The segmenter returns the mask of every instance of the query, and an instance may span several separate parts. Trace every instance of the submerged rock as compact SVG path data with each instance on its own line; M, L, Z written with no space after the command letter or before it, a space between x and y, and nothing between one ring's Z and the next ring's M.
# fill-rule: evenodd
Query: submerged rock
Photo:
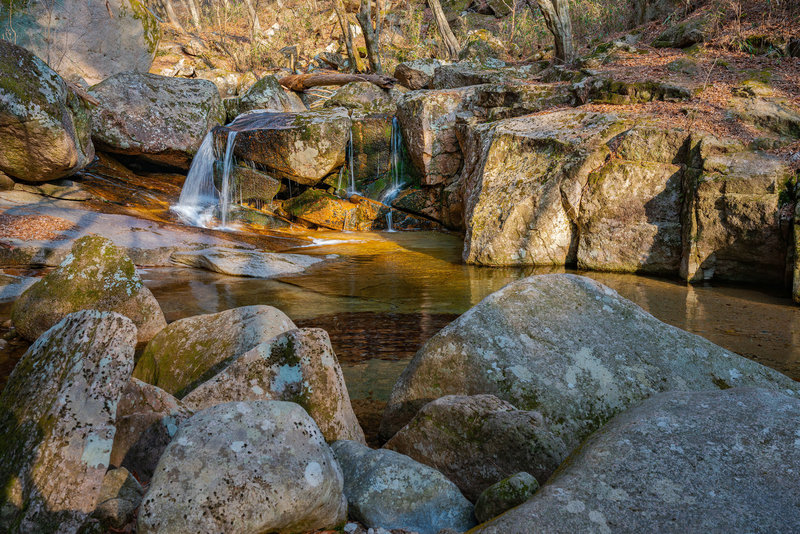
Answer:
M300 254L270 253L219 247L213 247L196 251L176 252L170 256L174 263L200 268L227 275L257 278L270 278L278 276L303 272L309 267L322 261L322 258Z
M181 401L157 387L132 377L125 387L117 406L116 419L116 432L111 453L110 466L125 467L136 475L143 484L149 481L164 450L174 436L180 424L193 414Z
M302 406L317 424L325 439L330 442L345 439L365 443L364 434L353 411L341 369L326 332L320 329L301 329L289 331L259 345L235 359L230 365L182 399L189 408L196 411L219 404L232 401L277 400L294 402Z
M138 514L138 532L144 534L157 532L233 532L244 534L271 532L286 534L336 528L345 523L347 502L343 492L342 472L315 423L298 404L276 401L256 401L221 404L198 413L183 424L163 455Z
M52 2L28 2L23 4L5 3L0 6L0 33L6 36L13 35L16 43L40 57L69 81L85 80L90 86L120 72L149 72L160 38L159 21L143 2L135 0L57 0Z
M550 473L586 437L615 415L658 392L672 389L695 390L753 386L800 393L800 385L778 372L726 350L702 338L663 323L608 288L585 277L570 275L537 275L515 282L492 294L429 340L418 352L395 385L381 424L381 435L390 437L411 419L428 401L447 395L492 394L523 410L534 410L542 414L545 428L565 444L560 455L537 455L543 465L550 462Z
M564 460L565 443L548 429L541 414L535 411L516 410L513 405L492 395L485 394L472 396L444 396L425 405L414 418L385 444L385 448L397 451L438 470L456 484L466 497L474 502L490 486L520 471L527 471L545 482L552 470Z
M25 291L15 303L12 313L12 320L18 332L28 340L34 340L43 332L70 313L86 309L117 312L130 318L138 328L138 341L143 342L149 340L167 325L162 310L150 291L143 284L132 261L108 239L96 236L87 236L76 241L71 252L58 267Z
M137 363L133 376L145 382L155 385L180 398L225 367L236 357L286 331L297 328L293 322L281 311L270 306L258 305L236 308L213 314L190 317L173 322L149 342Z
M537 480L527 472L521 472L494 484L482 492L475 505L475 514L478 522L483 523L525 502L532 497L539 488Z
M13 179L37 182L52 180L70 175L89 164L94 157L94 148L91 139L91 115L85 104L46 63L25 49L0 39L0 147L0 171Z
M165 77L153 74L125 73L115 75L92 87L90 93L102 103L93 110L92 137L97 147L107 152L141 157L151 162L183 168L188 168L204 137L211 128L225 121L225 112L216 86L207 80Z
M452 528L459 532L465 531L475 524L472 506L453 483L448 480L440 473L401 454L384 449L373 450L366 446L352 441L338 441L331 446L344 475L344 492L347 497L350 515L369 527L412 530L422 534L437 534L441 529Z
M747 388L737 388L724 391L672 392L660 394L617 416L591 436L550 481L525 503L475 530L479 534L541 531L559 533L624 531L628 532L713 531L790 532L800 523L800 500L793 475L800 467L800 448L797 441L797 422L800 417L800 400L777 392Z
M116 313L87 310L69 315L47 331L24 354L12 372L0 398L0 479L4 481L0 502L0 530L11 533L48 532L75 532L97 505L102 482L108 466L115 432L116 405L133 366L136 328L130 319Z

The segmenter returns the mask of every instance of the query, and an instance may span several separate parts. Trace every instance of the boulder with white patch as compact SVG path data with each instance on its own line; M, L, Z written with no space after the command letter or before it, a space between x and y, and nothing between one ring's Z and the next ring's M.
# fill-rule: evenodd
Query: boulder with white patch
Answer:
M114 435L117 402L132 370L137 329L131 320L116 313L87 310L69 315L42 335L20 359L0 397L0 478L2 485L0 496L0 531L12 533L47 532L74 532L95 508L104 476L108 468Z
M252 401L221 404L197 413L183 424L161 458L138 515L138 533L143 534L158 532L179 532L294 533L337 528L345 523L347 506L343 490L342 472L316 424L298 404L279 401Z
M365 437L353 411L340 366L332 347L327 332L321 329L300 329L287 332L259 345L234 360L228 367L184 397L183 401L191 410L200 410L214 405L232 401L271 400L282 400L300 404L316 422L327 441L352 440L365 444Z
M351 516L369 527L391 529L403 529L425 534L437 534L440 530L451 528L459 532L467 530L475 524L472 506L455 485L439 472L397 452L384 449L373 450L366 446L352 441L340 441L333 444L332 448L344 474L344 490L347 497Z
M593 435L530 500L476 529L474 534L612 532L796 532L800 521L800 494L797 490L797 473L800 468L800 399L777 392L751 388L737 388L723 391L673 392L659 394L613 419Z
M669 390L706 390L751 385L800 395L800 383L760 364L726 350L702 338L659 321L612 290L586 277L562 274L530 276L493 293L430 339L418 352L395 385L380 428L385 437L390 437L414 416L425 403L445 395L493 394L522 410L535 410L543 415L543 427L564 442L564 457L610 418L658 392Z

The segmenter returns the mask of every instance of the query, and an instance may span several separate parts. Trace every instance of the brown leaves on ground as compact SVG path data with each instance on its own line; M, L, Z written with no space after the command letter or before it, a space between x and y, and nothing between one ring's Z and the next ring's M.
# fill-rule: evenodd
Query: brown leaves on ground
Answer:
M0 212L0 239L5 238L19 239L27 241L34 240L60 240L67 239L63 232L77 228L73 222L62 218L44 215L10 215Z

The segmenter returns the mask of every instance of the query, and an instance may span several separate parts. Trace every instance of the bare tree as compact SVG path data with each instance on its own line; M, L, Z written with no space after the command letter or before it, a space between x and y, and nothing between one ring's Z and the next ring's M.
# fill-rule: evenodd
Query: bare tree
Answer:
M341 27L351 68L356 72L362 72L364 69L357 50L354 48L352 31L348 20L346 11L342 0L333 0L333 6Z
M183 0L187 10L190 12L193 24L198 31L202 29L201 20L200 16L201 12L200 6L197 0Z
M457 58L460 49L460 45L452 31L439 1L440 0L427 0L428 4L432 11L447 54L448 58L453 59Z
M565 63L571 63L574 58L574 52L572 28L568 4L568 0L526 0L529 6L533 11L538 6L544 17L547 28L553 34L555 43L555 58Z
M254 41L258 39L262 32L260 22L257 11L255 5L254 0L245 0L245 1L250 19L251 27L251 36Z
M162 4L165 12L169 21L182 33L186 33L184 28L179 19L175 11L171 0L162 0Z
M377 74L382 74L382 69L378 47L380 36L380 28L377 26L373 26L371 11L371 0L361 0L360 5L360 10L356 17L364 35L370 69ZM380 5L377 6L378 16L380 13Z

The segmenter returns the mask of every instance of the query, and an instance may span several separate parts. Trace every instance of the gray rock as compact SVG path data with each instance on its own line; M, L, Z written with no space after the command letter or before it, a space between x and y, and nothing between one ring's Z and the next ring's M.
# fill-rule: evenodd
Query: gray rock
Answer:
M116 405L133 366L136 327L129 319L116 313L87 310L69 315L42 335L28 350L16 365L0 398L0 480L4 481L0 501L0 530L11 533L46 532L75 532L96 506L103 478L108 467L115 430Z
M472 396L444 396L425 405L414 418L385 444L385 448L395 450L439 471L456 484L466 497L474 503L489 486L520 471L527 471L544 482L555 467L564 460L565 443L548 429L541 414L535 411L516 410L513 405L494 396L485 394Z
M327 332L321 329L299 329L285 332L241 355L227 367L183 398L183 402L191 410L198 411L214 405L232 401L279 400L294 402L301 405L318 425L326 441L353 440L365 444L365 437L353 411L340 366L332 347Z
M92 117L93 121L92 138L97 146L107 152L141 157L158 164L164 164L187 169L208 131L213 127L225 121L225 112L216 86L208 80L173 78L150 74L125 73L115 75L92 87L90 93L102 103L93 110Z
M134 370L133 377L154 385L180 398L225 367L236 357L286 331L297 328L293 322L281 311L270 306L258 305L237 308L213 314L190 317L173 322L148 343Z
M480 534L503 534L539 531L556 533L589 532L793 532L800 523L800 500L794 475L800 467L797 422L800 417L800 400L777 392L746 388L722 391L662 393L618 416L589 438L581 448L532 499L477 529Z
M383 114L394 115L396 110L396 106L391 95L390 91L382 89L373 83L367 82L351 82L341 87L325 102L324 107L328 108L335 107L341 107L367 114Z
M123 467L109 470L103 479L98 499L98 505L92 515L100 521L101 525L117 529L122 528L134 519L136 510L141 503L144 493L144 489L128 470Z
M192 411L181 402L168 393L157 387L132 378L127 384L118 403L116 415L116 432L111 453L110 465L126 468L133 473L144 483L149 481L164 450L176 433L181 423L192 415Z
M87 107L49 66L29 51L0 39L0 129L0 171L13 179L35 182L46 181L68 176L89 164L94 159L94 149L91 139L91 116Z
M527 501L539 488L538 481L530 474L523 471L496 483L485 490L478 499L475 506L475 515L479 523L483 523Z
M800 385L776 371L728 351L700 337L662 323L609 288L587 278L573 275L538 275L515 282L490 295L423 345L396 383L381 424L382 435L390 437L428 401L447 395L490 393L521 409L541 412L545 427L564 442L563 458L613 416L656 393L672 389L701 390L745 386L753 386L800 393ZM550 465L550 473L559 465L555 460ZM545 456L539 457L542 464L551 461Z
M34 53L67 79L73 81L84 80L91 85L120 72L146 72L150 69L160 38L159 22L142 1L134 0L57 0L52 2L28 2L24 4L7 3L0 6L0 32L5 36L13 35L16 43Z
M160 460L138 515L138 532L144 534L156 532L235 532L245 534L267 532L290 533L337 528L345 523L347 506L341 470L315 423L298 404L276 401L256 401L221 404L198 413L184 423Z
M263 77L250 87L246 93L240 97L225 99L224 104L228 122L232 121L241 114L255 110L278 112L300 112L308 110L298 96L282 87L275 76L269 75Z
M0 302L5 302L17 300L29 287L36 283L39 279L35 277L10 275L6 274L0 274Z
M411 90L426 89L430 88L436 68L449 63L438 59L419 59L398 64L393 75L401 85Z
M708 37L709 31L713 25L713 17L705 16L699 16L689 20L683 21L668 28L655 39L652 44L653 47L664 47L685 48L697 43L704 42Z
M463 532L475 524L472 506L453 483L448 480L440 473L401 454L384 449L373 450L366 446L352 441L338 441L331 446L344 475L344 491L348 501L351 516L370 527L390 529L402 529L416 531L422 534L436 534L441 528L453 528Z
M20 335L29 340L33 340L68 314L85 309L117 312L130 318L138 328L138 342L148 341L167 325L162 310L150 291L143 284L132 261L109 240L96 236L87 236L76 241L71 252L58 267L25 291L15 303L12 313L12 321Z
M173 262L187 266L200 268L227 275L257 278L269 278L302 272L312 265L321 262L321 258L306 255L279 253L270 253L219 247L214 247L196 251L172 253Z

